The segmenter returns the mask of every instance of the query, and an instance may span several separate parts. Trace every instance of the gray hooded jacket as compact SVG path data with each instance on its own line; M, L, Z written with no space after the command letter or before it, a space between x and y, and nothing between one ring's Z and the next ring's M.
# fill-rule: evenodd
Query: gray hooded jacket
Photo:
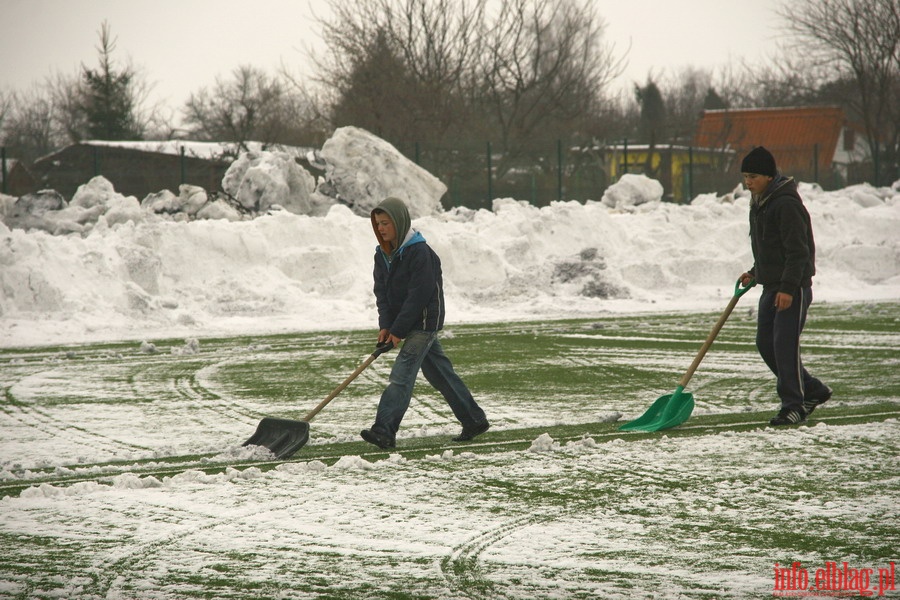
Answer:
M375 251L373 277L380 329L386 329L402 340L413 330L437 331L442 329L445 315L441 263L436 253L430 248L421 234L411 228L411 220L406 205L398 198L388 198L371 212L371 221L379 244ZM379 233L376 223L376 214L380 211L386 213L394 223L397 235L397 246L387 243Z

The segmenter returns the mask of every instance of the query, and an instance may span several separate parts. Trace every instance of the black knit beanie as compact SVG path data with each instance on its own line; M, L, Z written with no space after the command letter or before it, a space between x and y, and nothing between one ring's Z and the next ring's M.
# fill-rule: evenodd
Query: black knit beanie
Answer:
M742 161L741 168L741 173L750 173L774 177L776 176L776 165L775 160L772 154L762 146L758 146L751 151Z

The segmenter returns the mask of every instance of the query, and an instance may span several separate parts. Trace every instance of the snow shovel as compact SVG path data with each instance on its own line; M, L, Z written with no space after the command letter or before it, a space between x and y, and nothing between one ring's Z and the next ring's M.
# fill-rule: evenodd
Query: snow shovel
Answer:
M737 303L740 297L757 283L754 279L745 287L741 287L740 278L735 285L734 295L723 313L700 349L696 357L672 394L667 394L658 398L645 413L636 419L620 426L618 430L657 431L673 427L681 424L689 418L694 407L694 399L692 393L684 393L684 389Z
M270 417L263 417L254 433L242 446L255 445L266 447L279 459L287 459L307 443L309 436L309 421L343 390L380 355L394 347L393 343L389 342L377 345L374 352L350 375L321 402L305 416L302 421Z

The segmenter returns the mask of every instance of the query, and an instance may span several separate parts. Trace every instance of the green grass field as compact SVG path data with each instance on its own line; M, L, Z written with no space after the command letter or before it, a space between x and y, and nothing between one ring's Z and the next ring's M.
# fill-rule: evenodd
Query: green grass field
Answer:
M355 331L200 340L200 353L182 353L185 340L153 340L161 353L141 353L138 342L0 350L2 461L0 465L0 598L755 598L774 595L775 566L801 561L811 578L830 561L873 570L872 591L900 549L900 303L814 304L803 340L804 363L835 390L835 397L802 426L775 430L766 423L777 410L774 379L755 352L754 318L747 301L731 317L688 386L697 404L691 419L680 427L656 433L620 432L617 426L641 414L658 396L672 392L719 315L715 314L648 314L546 322L448 326L443 346L492 421L492 430L467 445L449 442L459 429L439 395L422 380L391 454L359 441L358 431L369 425L390 370L391 354L379 359L312 421L310 442L286 463L240 447L263 415L300 419L355 369L371 350L373 333Z

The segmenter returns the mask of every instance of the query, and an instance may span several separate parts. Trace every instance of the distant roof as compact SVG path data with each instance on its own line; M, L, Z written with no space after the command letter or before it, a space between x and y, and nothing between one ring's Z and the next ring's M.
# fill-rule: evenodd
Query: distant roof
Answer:
M629 143L627 144L611 144L602 148L618 151L622 151L626 149L636 151L645 151L652 148L657 151L680 151L687 152L691 151L698 152L711 152L722 153L721 148L708 148L682 144L656 144L652 145L648 144Z
M190 156L210 160L229 155L236 155L237 144L233 142L206 142L183 140L144 141L119 141L85 140L80 142L82 145L122 148L156 153L180 155L183 149L186 156ZM243 143L247 150L258 152L263 151L274 151L285 152L295 157L304 157L312 148L270 144L264 144L260 142L250 141Z
M0 168L0 181L2 181L4 173L8 175L12 170L15 165L19 163L18 159L6 157L5 162L5 169Z
M846 119L842 108L834 106L814 106L753 109L735 109L705 110L698 124L693 142L695 146L734 149L739 157L757 146L763 145L773 153L780 168L787 170L795 168L808 168L811 163L811 158L818 147L819 167L826 168L830 166Z

